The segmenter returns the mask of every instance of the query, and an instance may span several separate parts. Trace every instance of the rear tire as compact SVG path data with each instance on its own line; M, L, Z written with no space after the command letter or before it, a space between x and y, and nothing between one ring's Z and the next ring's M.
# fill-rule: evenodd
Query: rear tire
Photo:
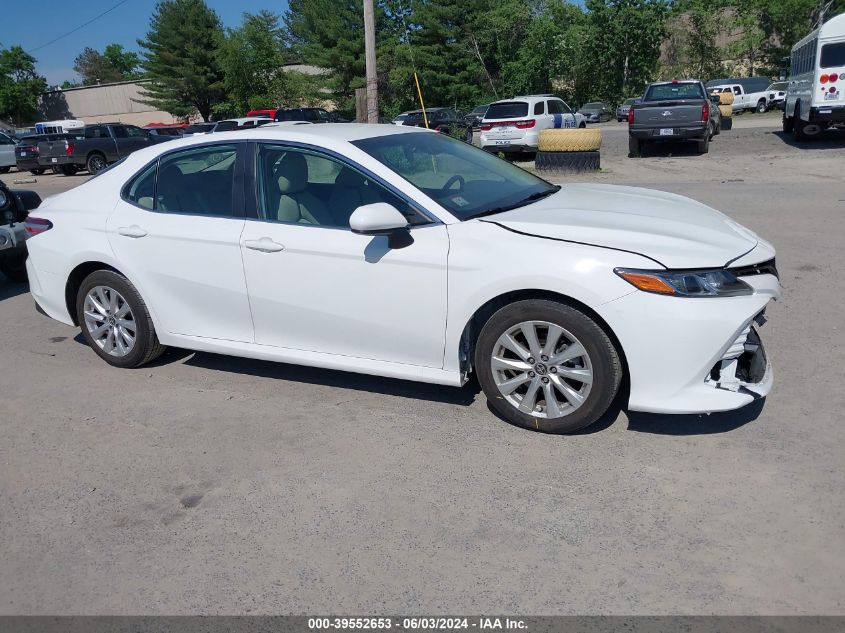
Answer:
M60 165L59 168L60 173L66 176L72 176L78 173L79 169L76 165Z
M30 172L32 175L39 176L44 174L45 170L45 168L38 168L34 169L31 169Z
M107 166L106 158L100 153L93 153L88 156L86 163L86 169L92 176L104 170Z
M147 306L133 285L123 276L111 270L100 270L92 273L83 280L76 297L76 316L86 342L103 360L116 367L131 368L142 366L160 356L166 349L158 340ZM123 353L114 342L119 336L123 346L127 346L127 337L119 332L108 333L115 328L123 328L123 332L134 332L134 340L127 352ZM109 300L117 293L114 302L97 300L96 304L90 301L89 292L97 296L97 288ZM103 335L112 336L111 343ZM94 308L97 304L104 309L100 310ZM129 310L123 312L125 305ZM130 325L122 324L126 320Z
M629 158L633 158L641 156L644 145L639 139L629 134Z
M476 345L474 358L475 370L490 407L508 422L526 429L550 433L573 433L597 421L607 410L618 392L623 372L619 356L612 342L603 329L584 313L568 305L548 300L524 300L502 307L483 326ZM534 332L533 342L521 332ZM553 327L558 337L551 341Z
M783 133L788 134L793 133L794 129L794 121L792 117L787 116L786 112L784 107L782 119L782 129Z
M701 155L709 153L709 144L712 130L708 130L704 138L697 141L698 153Z
M0 270L12 283L25 283L27 279L26 263L27 253L25 249L22 252L0 258Z
M4 167L0 167L0 174L4 174L9 172L11 168L10 166L2 166Z
M823 128L817 124L804 122L800 117L800 103L796 105L793 121L794 119L794 134L795 140L801 142L813 140L821 134Z

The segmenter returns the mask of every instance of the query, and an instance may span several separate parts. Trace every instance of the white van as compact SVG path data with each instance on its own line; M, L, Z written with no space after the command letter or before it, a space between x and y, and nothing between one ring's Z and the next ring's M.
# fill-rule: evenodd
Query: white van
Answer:
M823 130L832 125L845 126L845 12L832 18L792 47L790 80L785 100L783 119L783 132L794 133L797 140L806 140L819 135Z

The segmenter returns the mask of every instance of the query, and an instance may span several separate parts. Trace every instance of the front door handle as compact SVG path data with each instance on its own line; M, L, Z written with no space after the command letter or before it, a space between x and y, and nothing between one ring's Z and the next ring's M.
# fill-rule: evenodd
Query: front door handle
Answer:
M244 241L244 246L249 249L267 253L279 252L284 250L284 246L267 237L263 237L258 240L248 240Z
M136 225L134 225L127 227L119 227L117 232L120 235L132 238L140 238L145 236L148 234L147 231Z

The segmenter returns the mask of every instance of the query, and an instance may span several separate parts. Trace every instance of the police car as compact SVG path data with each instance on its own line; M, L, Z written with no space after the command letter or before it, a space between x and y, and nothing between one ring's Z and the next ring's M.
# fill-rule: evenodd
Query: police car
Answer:
M559 128L585 128L587 121L583 115L575 112L560 98L550 95L528 95L491 103L480 125L480 147L488 151L511 153L532 153L537 151L539 140L539 132L544 129Z

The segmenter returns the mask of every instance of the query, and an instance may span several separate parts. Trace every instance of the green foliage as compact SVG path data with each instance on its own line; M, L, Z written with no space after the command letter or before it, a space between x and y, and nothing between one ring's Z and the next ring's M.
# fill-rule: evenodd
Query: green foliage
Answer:
M197 111L204 120L208 120L215 105L225 100L223 74L218 57L218 49L223 39L222 28L217 14L208 7L203 0L162 0L155 8L146 39L138 42L147 51L141 65L151 84L144 93L145 102L177 116L187 116Z
M228 96L228 102L240 117L249 109L274 107L282 104L275 101L278 93L282 93L285 74L282 70L286 57L285 34L279 23L279 16L269 11L263 10L256 14L244 13L242 26L229 30L219 49L219 59Z
M328 82L331 94L327 95L336 102L338 109L347 114L354 113L354 89L365 86L365 72L363 18L363 6L361 0L291 0L284 21L289 33L293 56L300 61L330 70Z
M46 80L35 71L36 60L19 46L13 46L7 49L0 49L0 118L20 125L35 121L39 96L46 88Z
M110 44L105 47L103 54L87 46L74 60L74 71L82 78L82 85L91 85L136 79L141 76L138 71L140 60L137 54L133 52L125 52L120 44Z
M666 35L665 22L669 7L667 0L585 0L587 37L584 53L586 62L591 66L591 98L616 103L625 97L639 95L646 84L655 77L660 57L660 47Z

